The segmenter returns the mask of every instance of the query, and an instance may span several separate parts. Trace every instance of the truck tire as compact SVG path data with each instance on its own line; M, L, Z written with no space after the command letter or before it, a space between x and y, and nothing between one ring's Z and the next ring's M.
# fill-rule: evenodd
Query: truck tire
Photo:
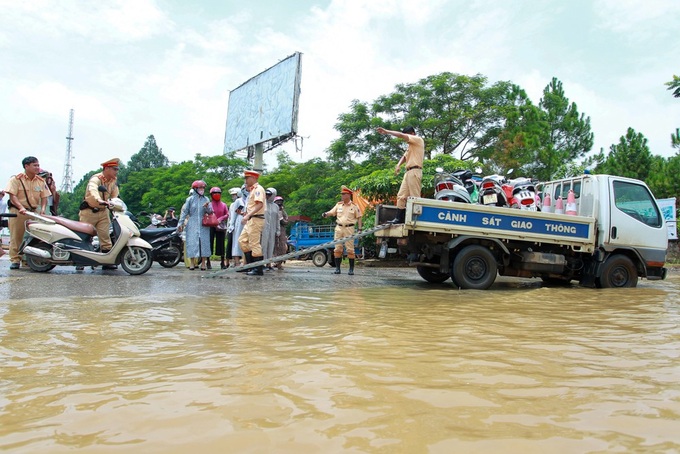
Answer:
M446 273L441 272L435 268L420 266L416 267L418 273L422 278L428 282L433 283L442 283L449 279L450 275Z
M325 251L321 250L313 253L312 257L312 261L314 265L318 267L322 267L327 263L328 259Z
M637 286L638 276L637 270L632 260L627 256L620 254L616 254L609 257L605 262L601 270L601 274L597 279L596 283L599 288L624 288Z
M471 245L464 248L456 255L452 266L451 277L454 283L462 289L470 289L483 290L489 288L495 281L497 274L497 264L496 259L488 248L478 245Z

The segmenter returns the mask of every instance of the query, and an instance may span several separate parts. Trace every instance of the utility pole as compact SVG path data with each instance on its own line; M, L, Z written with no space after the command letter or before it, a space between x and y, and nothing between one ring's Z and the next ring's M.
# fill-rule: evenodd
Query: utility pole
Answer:
M72 151L73 131L74 117L74 110L70 108L69 120L69 124L67 140L66 157L60 192L71 193L73 190L73 175L72 162L73 158Z

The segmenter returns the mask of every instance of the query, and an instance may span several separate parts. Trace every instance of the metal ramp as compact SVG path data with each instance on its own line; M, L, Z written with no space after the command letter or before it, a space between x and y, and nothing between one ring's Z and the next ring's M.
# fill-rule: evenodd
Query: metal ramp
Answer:
M208 273L203 277L216 277L241 271L245 271L258 266L285 261L299 256L308 254L334 246L345 242L350 241L370 235L377 231L383 230L392 226L393 224L385 223L344 238L331 241L315 246L303 249L282 255L236 267L231 267L225 270L221 270Z

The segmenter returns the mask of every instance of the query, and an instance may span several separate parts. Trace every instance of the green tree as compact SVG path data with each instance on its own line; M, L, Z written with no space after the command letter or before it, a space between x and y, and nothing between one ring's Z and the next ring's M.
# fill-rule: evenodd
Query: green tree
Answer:
M68 193L60 193L59 214L60 216L75 220L79 219L79 206L84 199L86 188L90 178L96 173L99 172L93 170L84 175L81 179L75 186L72 192Z
M133 154L127 164L127 171L120 180L126 180L127 174L132 172L136 172L144 169L164 167L168 166L169 162L167 158L163 153L161 148L159 148L153 135L147 137L143 147L137 153Z
M541 180L548 180L559 175L560 171L577 159L582 158L592 149L594 138L590 125L590 118L579 113L576 103L570 103L564 92L561 82L554 77L543 91L543 97L539 103L539 107L545 114L544 121L547 122L548 138L546 142L542 144L528 169L529 174Z
M201 179L207 182L208 188L215 186L222 187L224 194L232 185L240 187L243 180L242 172L249 165L245 160L237 158L232 154L228 155L204 156L197 154L194 161L187 161L167 167L146 168L129 174L127 181L120 185L121 196L133 213L138 213L142 211L163 213L168 206L175 206L178 211L187 197L193 181Z
M645 181L650 174L654 160L647 144L647 140L642 133L636 133L634 129L629 127L625 136L621 137L619 143L611 146L609 154L605 157L602 152L595 158L600 162L595 169L595 173L603 173L639 179Z
M680 98L680 77L673 75L673 80L666 83L664 84L668 86L668 90L673 90L673 96L677 98Z
M649 177L646 181L656 198L667 198L680 196L680 178L677 176L680 175L680 152L669 158L664 158L660 156L654 156L652 166Z
M671 134L671 145L672 147L680 150L680 128L676 128L676 132L673 134Z
M504 174L513 168L516 175L523 174L528 175L532 174L535 163L535 157L549 140L549 131L545 113L531 102L525 92L518 85L507 86L508 90L505 96L506 102L501 108L505 119L503 128L493 128L488 131L487 145L479 150L476 155L484 173L489 174Z
M401 129L408 125L413 126L424 139L426 147L426 159L436 154L459 154L462 160L473 159L478 151L497 139L497 134L489 131L499 131L504 121L503 107L513 102L507 98L513 86L510 82L501 82L488 86L486 77L480 75L468 76L446 72L422 79L416 83L397 85L395 92L380 97L371 104L354 100L349 113L341 114L335 127L340 133L340 138L332 142L328 150L328 156L332 161L345 164L359 158L365 158L382 167L396 160L403 152L403 141L377 134L374 128L381 126L391 129Z

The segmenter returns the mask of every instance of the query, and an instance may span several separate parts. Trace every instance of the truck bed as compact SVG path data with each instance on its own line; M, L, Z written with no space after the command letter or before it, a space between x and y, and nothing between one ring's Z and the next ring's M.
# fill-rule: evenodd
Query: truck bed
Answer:
M455 236L463 235L494 238L502 240L509 240L559 244L583 252L593 252L596 238L596 222L594 218L588 217L528 211L499 207L467 204L463 203L421 198L409 198L407 202L406 219L405 224L399 224L375 233L377 238L405 238L412 232L422 232ZM376 217L376 223L382 223L394 213L393 207L381 206L384 216L379 211Z

